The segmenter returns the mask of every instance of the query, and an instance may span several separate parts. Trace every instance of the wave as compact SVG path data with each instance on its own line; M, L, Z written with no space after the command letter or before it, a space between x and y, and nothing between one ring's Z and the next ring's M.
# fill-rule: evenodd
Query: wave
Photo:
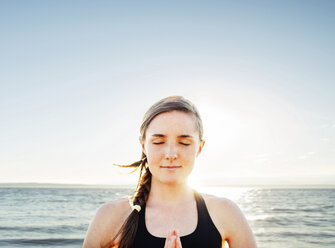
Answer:
M66 239L62 238L55 238L53 239L4 239L0 240L0 246L5 245L38 245L42 246L49 245L47 246L60 245L81 244L83 243L83 239L78 239L70 238Z
M327 232L315 232L317 233L311 232L281 232L280 234L287 237L291 236L292 237L299 238L297 237L306 239L307 236L309 240L310 239L314 239L313 238L317 239L326 238L335 238L335 235L333 233Z
M71 226L73 225L66 225L46 226L0 226L0 231L4 230L5 231L11 231L26 232L45 233L59 233L59 234L63 233L67 233L70 231L84 231L86 230L88 225L84 224L80 224L82 225Z
M307 212L326 212L330 210L331 209L335 209L335 205L327 205L323 206L308 207L302 208L271 208L271 211L275 212L286 213L290 213Z

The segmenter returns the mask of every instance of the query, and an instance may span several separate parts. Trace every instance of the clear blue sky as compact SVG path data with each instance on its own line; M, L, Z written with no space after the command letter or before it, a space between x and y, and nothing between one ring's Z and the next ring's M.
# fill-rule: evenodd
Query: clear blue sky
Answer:
M335 42L335 1L83 1L8 1L0 2L0 173L0 182L107 183L130 183L135 177L120 174L120 170L113 168L112 163L131 163L140 157L140 147L138 143L139 127L143 114L152 103L167 95L182 95L194 102L199 109L204 120L206 145L198 161L194 176L195 181L242 184L247 183L331 183L335 181L335 78L334 74Z

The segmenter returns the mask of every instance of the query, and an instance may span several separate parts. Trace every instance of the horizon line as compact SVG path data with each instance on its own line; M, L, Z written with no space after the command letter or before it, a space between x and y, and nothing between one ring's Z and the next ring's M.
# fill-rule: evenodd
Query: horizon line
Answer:
M52 183L30 182L0 182L0 188L7 188L5 187L12 188L48 188L46 187L55 188L129 188L136 187L137 184L92 184L86 183L88 184L80 183L82 184L74 183ZM232 187L249 188L247 187L262 188L335 188L335 184L204 184L199 186L199 188L214 187L225 187L227 188Z

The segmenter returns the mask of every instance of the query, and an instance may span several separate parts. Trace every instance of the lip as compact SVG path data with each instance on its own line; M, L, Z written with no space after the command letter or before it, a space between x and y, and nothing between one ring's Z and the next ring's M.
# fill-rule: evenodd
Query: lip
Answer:
M171 165L173 166L162 166L159 168L170 170L175 170L181 168L181 166L177 166Z

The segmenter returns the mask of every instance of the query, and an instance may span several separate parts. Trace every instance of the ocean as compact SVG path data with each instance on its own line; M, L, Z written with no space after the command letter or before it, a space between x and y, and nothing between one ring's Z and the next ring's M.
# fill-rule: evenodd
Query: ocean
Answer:
M76 188L36 187L31 188L9 187L0 187L0 247L23 247L27 248L34 247L65 247L70 248L81 247L89 224L99 206L110 200L132 194L134 188L86 188L80 187ZM198 191L226 197L236 202L244 213L254 233L259 248L316 248L335 247L335 189L327 188L262 188L252 187L248 188L238 187L233 188L221 187L212 187L208 188L199 188Z

